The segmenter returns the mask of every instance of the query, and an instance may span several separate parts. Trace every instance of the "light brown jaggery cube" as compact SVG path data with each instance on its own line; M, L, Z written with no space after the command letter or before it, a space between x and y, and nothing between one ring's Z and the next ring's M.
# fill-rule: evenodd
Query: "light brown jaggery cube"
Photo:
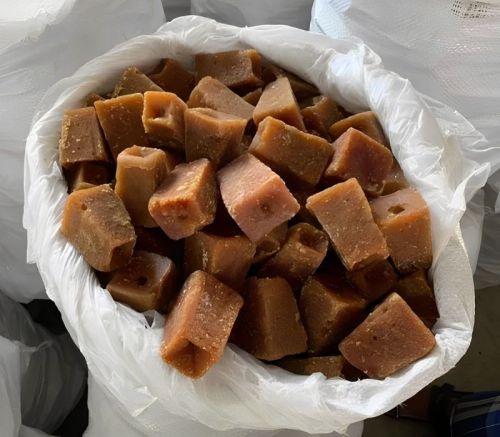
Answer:
M375 261L386 259L389 255L387 244L380 230L375 223L368 201L361 187L354 177L346 181L333 186L309 197L306 204L307 209L313 213L329 236L336 252L344 265L349 270L355 270L366 266Z
M310 132L316 132L321 136L329 140L330 136L327 129L334 123L344 118L342 114L333 100L325 96L321 95L301 102L301 113L305 127Z
M100 129L95 109L91 107L86 107L65 111L62 123L61 136L59 142L59 163L64 168L69 168L79 163L88 161L104 163L108 163L109 159L105 142Z
M255 251L255 244L251 242L248 238L242 235L232 236L228 237L211 234L204 232L198 232L185 239L184 258L184 273L188 275L193 272L198 270L202 270L212 275L227 285L237 290L241 287L250 268Z
M434 336L407 304L398 294L392 293L350 334L340 343L339 348L345 359L352 365L361 370L370 377L382 379L394 373L428 354L434 347L436 343Z
M387 195L406 188L410 186L401 168L395 158L393 161L393 165L390 170L384 181L381 195Z
M352 177L356 178L363 189L372 195L376 195L380 194L383 188L385 180L391 169L393 164L393 159L391 151L386 147L372 139L360 131L350 128L336 140L333 145L335 151L331 162L325 171L323 176L325 180L346 180Z
M229 88L238 89L249 87L258 87L262 85L261 74L261 62L259 53L254 49L247 49L208 54L199 54L195 56L196 76L199 81L204 77L209 76L218 80Z
M126 265L131 257L136 240L136 236L128 213L121 200L108 185L102 185L83 190L75 191L68 196L64 209L61 227L61 232L67 239L80 253L88 264L99 271L108 272Z
M324 232L307 223L300 223L291 227L288 231L286 240L281 248L276 254L266 261L258 271L258 275L262 277L269 277L280 276L287 280L294 289L300 288L308 276L312 275L320 265L325 258L328 248L328 237Z
M377 261L363 268L348 273L348 277L350 281L357 289L358 293L370 302L378 299L393 289L397 283L399 277L390 263L386 260Z
M429 268L432 263L432 245L430 213L425 201L419 193L414 188L409 188L372 200L370 203L375 221L386 239L390 255L397 269L402 273L409 273L416 270Z
M193 74L184 69L180 63L172 59L164 59L153 72L148 76L152 80L164 90L175 94L183 100L186 101L194 87L195 80Z
M371 111L358 113L338 121L331 125L328 130L333 140L338 138L350 128L357 129L370 137L377 142L387 146L388 142L381 126L375 113Z
M275 278L251 278L247 280L243 294L245 302L235 325L231 338L233 343L260 359L269 361L281 359L285 356L302 353L307 350L307 338L291 287L284 279L277 277Z
M201 79L191 93L187 104L189 108L204 107L209 108L248 120L252 119L252 115L254 110L254 106L250 104L219 81L211 77L206 77Z
M335 283L320 276L311 276L306 281L301 291L298 305L303 323L308 337L308 352L314 355L332 352L340 341L364 318L367 302L352 289L347 286Z
M185 153L187 162L202 158L206 158L210 160L217 169L239 156L239 150L247 123L245 119L208 108L191 108L186 110L185 115Z
M254 90L249 92L243 96L243 99L247 102L254 106L256 106L257 105L259 100L262 95L262 88L258 88Z
M186 104L179 97L172 93L151 91L144 94L144 109L142 115L142 121L146 132L153 143L159 145L168 146L178 150L184 150L185 134L184 114L187 108Z
M217 175L222 199L230 215L240 228L253 242L257 242L279 225L287 221L295 215L300 207L280 177L255 157L249 154L244 154L220 170Z
M164 179L169 171L173 169L172 161L168 159L166 154L163 150L152 148L133 146L122 151L117 158L116 180L115 191L122 200L126 208L129 213L133 224L138 226L153 227L157 227L157 224L148 211L148 204L151 197Z
M318 372L324 374L326 378L343 377L343 371L345 360L341 355L336 356L311 357L303 358L286 358L276 363L280 367L292 373L300 375L311 375Z
M174 296L177 291L177 272L174 263L167 257L161 256L157 254L135 250L128 264L115 272L106 287L113 298L115 300L128 305L137 311L142 312L149 310L165 311L168 304Z
M279 251L284 242L285 242L288 230L288 224L289 223L285 222L275 228L270 232L259 240L256 244L256 251L255 255L253 259L253 263L259 263L269 258L273 255Z
M149 146L147 136L142 121L143 105L143 94L136 93L96 102L94 104L98 118L106 139L110 147L112 154L115 159L122 150L135 145L143 147Z
M143 94L147 91L163 91L161 87L160 87L141 71L135 67L128 67L123 73L115 87L112 96L113 97L137 93L141 93Z
M187 164L179 164L167 176L164 181L150 199L149 204L149 211L152 217L167 235L170 239L177 240L193 235L196 231L213 222L215 215L217 203L217 194L214 168L208 159L201 159Z
M256 126L267 117L269 116L282 121L305 132L305 128L297 101L291 88L290 83L286 77L282 77L267 85L263 92L261 97L258 102L253 113L253 119Z
M164 330L164 338L161 350L163 360L187 376L193 378L201 378L222 356L234 323L243 304L243 298L235 291L205 272L198 271L191 274L185 281L178 298L167 317Z
M281 176L290 183L301 186L305 184L312 187L318 183L333 153L333 148L325 139L305 133L274 118L268 117L261 122L248 151L268 165Z
M86 97L85 102L85 106L94 108L94 103L97 101L101 101L106 99L100 95L96 93L91 93Z
M184 254L184 240L176 241L169 239L159 227L153 228L148 228L140 226L136 226L134 227L137 238L135 246L136 251L142 251L154 253L169 258L178 266L182 265Z
M101 185L110 182L111 178L111 171L109 167L100 163L92 162L81 162L66 172L68 182L69 192L77 191L78 190L88 188L92 186Z
M431 327L439 317L439 312L437 308L436 302L433 290L427 279L425 271L420 270L402 278L397 284L394 289L405 301L415 313L418 316L423 320L427 327Z
M289 81L296 98L296 99L300 101L307 98L310 98L319 94L318 89L313 85L305 81L296 75L273 64L266 60L262 60L262 76L265 83L268 83L285 76Z

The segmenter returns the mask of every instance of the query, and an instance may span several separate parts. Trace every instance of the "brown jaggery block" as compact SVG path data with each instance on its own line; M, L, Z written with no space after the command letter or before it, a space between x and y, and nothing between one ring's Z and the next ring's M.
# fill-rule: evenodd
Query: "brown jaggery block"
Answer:
M105 98L100 95L96 93L91 93L86 97L85 102L85 106L88 107L94 107L94 103L97 101L105 100Z
M193 378L200 378L221 358L236 318L243 304L243 298L235 291L205 272L198 271L193 273L186 279L176 302L167 317L164 329L164 338L161 350L163 360L187 376Z
M95 109L90 107L84 107L65 111L62 122L61 135L59 142L59 163L64 168L69 168L79 163L88 161L104 163L108 163L109 159L105 142L100 129Z
M142 251L154 253L169 258L177 265L182 265L184 254L184 240L176 241L169 239L159 227L153 228L148 228L140 226L134 226L137 239L136 238L135 251Z
M355 285L359 294L361 295L370 302L378 299L390 291L393 290L398 281L398 276L391 264L386 260L376 261L363 268L348 273L348 277L351 283Z
M343 377L343 370L345 363L345 359L341 355L336 356L311 357L303 358L286 358L274 364L292 373L300 375L311 375L318 372L324 374L326 378Z
M163 60L151 74L148 77L158 85L165 91L173 93L179 96L184 102L188 99L190 94L194 87L194 81L195 83L194 75L183 68L181 64L175 60L167 58Z
M418 316L423 320L426 326L430 327L434 325L435 321L439 318L439 314L436 303L433 290L427 279L425 271L419 270L400 279L394 289L405 301L415 313Z
M165 311L168 304L177 291L177 272L174 263L167 257L161 256L157 254L135 250L127 265L117 270L113 275L106 288L110 293L114 300L127 304L136 311L143 312L149 310L157 310L161 312Z
M191 93L187 104L189 108L203 107L210 108L218 111L237 116L246 120L252 119L252 115L254 110L254 106L250 104L219 81L211 77L203 77L198 83Z
M157 227L157 224L148 211L148 204L151 197L170 171L173 169L173 162L167 158L167 154L163 150L152 148L134 146L121 151L117 158L116 180L115 191L117 195L121 198L126 208L129 213L133 224L138 226L153 227Z
M172 147L173 149L180 150L184 150L185 134L184 114L187 108L186 104L179 97L172 93L168 92L161 92L151 91L144 94L144 109L142 115L142 120L145 131L150 139L154 144Z
M112 96L113 97L137 93L144 93L147 91L162 91L164 90L160 87L136 67L128 67L123 73L115 87Z
M324 139L301 131L269 116L261 122L248 151L268 165L281 176L292 184L313 186L318 183L333 153L333 147Z
M279 251L284 242L285 242L288 230L288 224L289 223L285 222L275 228L270 232L259 240L256 245L256 252L253 259L252 263L259 263L269 258L273 255Z
M254 106L256 106L258 103L263 91L262 88L258 88L254 90L249 92L242 97L245 101Z
M389 144L386 138L382 128L374 112L370 111L358 113L338 121L331 125L328 130L333 140L338 138L350 128L354 128L364 133L376 141L386 146Z
M370 203L375 221L386 239L390 255L397 269L402 273L409 273L416 270L429 268L432 263L432 245L430 213L425 201L419 193L414 188L407 188L373 200Z
M364 318L367 302L351 288L334 280L330 280L324 275L310 276L302 288L298 304L302 320L308 336L308 352L312 355L330 353L344 337Z
M319 94L318 89L313 85L305 81L294 74L283 69L273 64L266 60L262 60L262 77L265 83L268 83L285 76L289 81L293 91L297 100L301 101L301 100L315 96Z
M324 232L307 223L300 223L291 227L288 231L286 240L280 250L263 264L257 273L261 277L269 277L280 276L287 280L293 289L300 288L308 276L312 275L320 265L325 258L328 248L328 237Z
M207 108L188 108L185 113L185 153L187 162L202 158L210 159L216 169L217 169L228 163L239 155L239 149L247 123L248 122L244 119Z
M334 123L344 118L334 101L326 96L321 95L301 102L301 113L305 127L309 131L317 132L321 136L329 141L330 137L327 129Z
M112 154L115 159L122 150L135 145L143 147L149 146L147 136L142 121L143 105L143 95L139 93L132 94L95 102L94 104L98 119L111 150Z
M403 172L397 161L394 158L393 165L390 170L384 181L381 195L386 195L391 194L397 191L402 190L410 186L408 182L405 177Z
M331 162L324 173L324 179L328 181L335 180L346 180L352 177L356 178L363 189L372 195L376 195L380 194L383 188L385 180L391 169L393 164L393 159L391 151L389 149L358 130L350 128L334 142L333 147L335 151Z
M217 194L214 168L208 159L201 159L187 164L179 164L167 176L164 181L150 199L149 204L149 211L152 217L167 235L170 239L177 240L193 235L196 231L213 222L215 215L217 203Z
M199 54L195 56L196 76L197 80L210 76L220 81L229 88L238 89L249 87L258 87L262 85L261 74L261 61L259 53L254 49L248 49L244 50L239 50L208 54Z
M375 223L368 201L361 187L354 177L346 181L333 186L309 197L306 205L307 209L313 213L329 236L336 251L345 267L349 270L355 270L366 266L375 261L386 259L389 255L388 247L382 233Z
M397 293L392 293L350 334L340 343L339 348L345 359L351 364L373 378L382 379L396 372L429 353L434 347L436 343L434 336L407 304Z
M111 171L109 167L100 163L90 162L82 162L66 172L66 176L68 181L68 192L71 192L91 187L92 186L101 185L110 182L111 178Z
M244 154L220 170L217 174L222 199L230 215L240 228L253 242L257 242L279 225L287 221L295 215L300 207L289 191L281 178L269 168L252 155Z
M251 242L248 238L242 235L230 236L230 237L215 235L204 232L198 232L193 235L185 239L184 256L184 274L188 275L193 272L198 270L202 270L212 275L227 285L237 290L241 287L250 268L255 252L255 244Z
M247 280L243 294L244 298L244 304L236 323L231 338L233 343L260 359L272 361L280 359L288 355L293 355L305 352L307 348L307 338L291 287L283 278L276 277L274 278L251 278Z
M253 120L256 125L269 116L282 121L305 132L305 128L297 101L291 88L290 83L286 77L282 77L267 85L263 92L261 97L258 102L253 113Z
M61 232L91 266L97 270L107 272L122 267L127 264L132 254L136 240L136 236L128 213L121 200L108 185L102 185L83 190L75 191L68 196L64 209L61 227Z

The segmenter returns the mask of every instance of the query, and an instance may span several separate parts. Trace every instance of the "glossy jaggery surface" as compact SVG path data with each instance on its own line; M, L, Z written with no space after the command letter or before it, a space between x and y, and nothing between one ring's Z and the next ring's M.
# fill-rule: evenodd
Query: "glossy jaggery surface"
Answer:
M386 260L376 261L363 268L348 273L348 277L350 281L356 288L359 294L369 301L373 301L378 299L387 293L393 290L398 281L399 277L390 263Z
M257 105L259 101L263 91L262 88L258 88L254 90L249 92L243 96L243 99L250 104L254 106L256 106Z
M166 58L162 60L155 70L148 76L152 80L165 91L173 93L179 96L182 100L186 101L194 87L194 81L195 83L194 75L185 69L183 67L178 61Z
M111 170L108 165L94 162L81 162L65 172L68 183L68 192L71 192L87 188L93 186L105 184L111 181Z
M141 71L135 67L128 67L122 74L113 92L112 97L115 97L123 95L138 93L144 93L147 91L164 91Z
M355 114L340 120L331 125L328 130L328 131L334 141L350 128L354 128L364 133L376 141L386 146L389 144L377 117L374 112L370 111Z

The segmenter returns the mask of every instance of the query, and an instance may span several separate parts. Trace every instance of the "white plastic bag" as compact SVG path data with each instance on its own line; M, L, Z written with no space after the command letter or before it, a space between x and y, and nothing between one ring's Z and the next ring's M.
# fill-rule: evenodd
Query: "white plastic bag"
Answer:
M28 427L40 429L50 433L57 429L79 400L84 390L86 375L86 367L83 359L68 335L56 336L34 323L25 309L0 292L0 420L2 437L13 437L33 435L47 435L42 432Z
M471 270L457 227L467 200L486 180L490 167L475 164L484 140L460 114L432 100L425 102L408 81L382 68L378 57L357 39L337 40L284 26L264 26L242 29L199 17L183 17L166 24L155 35L138 37L89 62L73 75L52 87L45 97L28 136L25 166L25 205L24 224L28 232L30 260L37 263L49 295L60 309L69 332L86 358L92 378L107 395L116 400L130 426L148 430L149 436L163 436L169 433L169 417L180 416L218 430L265 430L294 429L312 433L343 432L348 425L385 412L414 394L455 365L469 345L474 317L474 296ZM431 211L435 252L433 275L437 301L441 316L434 328L438 345L431 354L383 381L369 379L351 382L337 378L326 380L320 373L307 377L293 375L277 367L266 365L234 346L229 346L220 362L200 380L190 380L162 362L159 355L163 320L158 314L151 327L143 315L113 301L108 292L101 288L93 272L76 250L59 233L61 215L66 197L66 186L56 161L59 131L63 110L80 106L87 92L109 89L124 68L132 64L148 69L164 56L175 58L192 67L193 53L234 49L251 46L281 66L305 77L349 110L356 111L370 107L377 113L390 140L395 154L409 179L425 197Z
M67 0L39 0L35 1L0 2L0 131L0 172L2 176L0 189L0 289L16 300L24 302L45 296L43 285L35 266L26 265L26 235L22 226L23 182L23 165L25 141L36 106L47 89L58 80L72 73L83 63L104 52L118 43L134 36L155 31L165 20L160 0L137 1L133 0L87 0L83 1Z

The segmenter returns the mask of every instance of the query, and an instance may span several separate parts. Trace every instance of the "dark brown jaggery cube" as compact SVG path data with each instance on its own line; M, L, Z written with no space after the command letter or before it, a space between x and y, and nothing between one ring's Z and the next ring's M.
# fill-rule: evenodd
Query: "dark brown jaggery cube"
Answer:
M391 151L386 147L372 139L360 131L350 128L336 140L333 145L335 151L331 162L324 173L324 179L328 181L335 180L346 180L352 177L356 178L363 189L368 193L374 195L380 194L383 188L385 180L391 169L393 164L393 159Z
M189 108L204 107L209 108L248 120L252 119L252 115L254 110L254 106L250 104L219 81L211 77L206 77L201 79L191 93L187 104Z
M206 158L185 164L179 164L167 176L164 181L150 199L149 204L149 212L156 222L171 239L178 240L193 235L196 231L213 222L215 215L217 203L217 194L214 167Z
M382 379L394 373L428 354L434 347L436 343L434 336L407 304L397 293L392 293L350 334L340 343L339 348L345 359L351 364L362 371L370 377Z
M318 183L333 153L333 147L324 139L301 131L272 117L268 117L261 122L248 151L268 165L286 180L293 184L301 186L305 184L312 187Z
M325 96L321 95L301 102L301 114L307 131L317 132L321 136L328 140L331 139L327 129L334 123L344 118L342 114L333 100Z
M65 111L62 123L61 136L59 142L59 163L64 168L69 168L79 163L88 161L104 163L108 163L109 159L105 142L100 129L95 109L91 107L82 108Z
M163 91L161 87L160 87L136 67L128 67L123 73L115 87L112 97L114 97L137 93L141 93L143 94L147 91Z
M263 60L262 65L262 76L265 83L268 83L285 76L289 81L296 98L296 99L300 101L307 98L310 98L319 94L318 89L313 85L305 81L294 74L275 65L266 60Z
M342 284L337 284L333 281L323 280L323 276L311 276L306 281L301 291L298 305L303 323L308 337L308 352L313 355L331 352L344 337L364 318L367 302L352 289Z
M242 235L231 236L229 237L216 235L203 232L198 232L185 239L184 258L184 273L187 275L197 270L202 270L214 276L224 283L237 290L241 287L250 268L255 252L255 244L251 242L248 238Z
M410 186L401 168L395 158L393 161L393 165L390 170L384 181L381 195L387 195L406 188Z
M256 106L261 96L263 91L262 88L258 88L254 90L249 92L243 96L243 99L250 104L254 106Z
M350 128L357 129L370 137L377 142L387 146L388 142L381 126L374 112L370 111L358 113L338 121L331 125L328 130L333 140L338 138Z
M288 230L288 224L289 223L285 222L275 228L270 232L259 240L256 244L256 251L255 255L253 259L253 263L259 263L269 258L273 255L279 251L284 242L285 242Z
M380 230L375 223L369 203L361 187L354 177L346 181L319 192L308 198L306 206L318 220L329 236L336 252L344 265L349 270L355 270L366 266L375 261L385 260L389 255L387 244Z
M194 87L195 78L193 74L184 69L180 63L172 59L163 59L157 68L148 76L152 80L165 91L173 93L179 96L182 100L186 101Z
M430 213L425 201L419 193L414 188L408 188L376 199L370 202L374 218L385 238L388 246L390 255L397 269L402 273L408 273L421 269L428 269L432 263L432 245Z
M122 150L135 145L143 147L149 146L147 136L142 121L143 105L143 94L136 93L96 102L94 104L98 118L106 139L110 147L112 154L115 159Z
M300 207L280 177L251 154L245 154L234 160L219 171L217 176L223 202L231 216L241 229L253 242L257 242L279 225L287 221L294 216Z
M217 169L239 156L239 150L247 122L246 120L233 115L227 114L207 108L191 108L186 110L185 115L185 153L187 162L202 158L206 158L210 160Z
M285 356L302 353L307 350L307 338L291 287L284 279L277 277L275 278L251 278L247 280L244 292L244 304L236 323L231 338L233 343L260 359L269 361L281 359Z
M193 378L201 378L222 356L234 323L243 304L243 298L235 291L205 272L198 271L193 273L187 278L173 307L167 317L164 330L164 339L161 348L161 355L163 360L187 376Z
M311 375L314 373L322 373L326 378L343 377L343 370L345 361L343 357L339 355L339 356L308 357L306 358L286 358L275 363L280 367L292 373L300 375Z
M387 293L393 290L398 281L398 276L391 264L386 260L377 261L363 268L348 273L348 277L351 283L355 285L359 294L361 295L370 302L378 299Z
M81 254L90 266L100 271L108 272L126 265L131 257L136 240L136 236L128 213L121 200L108 185L102 185L83 190L75 191L68 196L64 209L61 227L61 232L67 239Z
M254 49L248 49L244 50L239 50L208 54L199 54L195 56L196 76L199 81L202 77L210 76L218 80L228 87L235 89L239 89L247 87L257 87L262 85L261 74L261 62L259 53Z
M300 288L308 276L312 275L320 265L325 258L328 248L328 237L324 232L307 223L300 223L291 227L288 231L286 240L280 250L262 265L257 274L262 277L269 277L280 276L287 280L294 289Z
M167 306L177 291L177 272L174 263L167 257L161 256L157 254L135 250L128 264L115 272L106 287L113 298L115 300L128 305L137 311L142 312L149 310L165 311Z
M133 146L122 151L117 158L116 180L115 191L122 200L131 217L133 225L149 227L157 227L158 225L151 216L148 210L148 204L151 197L173 167L172 159L168 160L166 152L159 149Z
M153 228L149 228L138 226L134 226L137 239L136 238L135 250L150 252L169 258L178 266L182 265L184 254L184 240L176 241L169 239L159 227Z
M433 290L427 279L425 271L420 270L402 278L397 284L394 289L405 301L415 313L418 316L423 320L427 327L431 327L439 317L439 315Z
M105 98L100 95L96 93L91 93L86 97L85 102L85 106L94 108L94 103L97 101L105 100Z
M178 97L174 93L153 91L144 93L144 110L142 116L142 120L146 132L151 141L158 146L162 145L171 147L178 150L184 150L185 134L184 114L187 108L186 104Z
M258 102L253 113L253 122L257 125L267 117L269 116L282 121L305 132L305 128L297 101L291 88L290 83L286 77L282 77L267 85L263 92L261 97Z
M77 191L78 190L88 188L92 186L101 185L110 182L111 178L111 171L109 167L100 163L90 162L82 162L66 172L68 182L69 192Z

